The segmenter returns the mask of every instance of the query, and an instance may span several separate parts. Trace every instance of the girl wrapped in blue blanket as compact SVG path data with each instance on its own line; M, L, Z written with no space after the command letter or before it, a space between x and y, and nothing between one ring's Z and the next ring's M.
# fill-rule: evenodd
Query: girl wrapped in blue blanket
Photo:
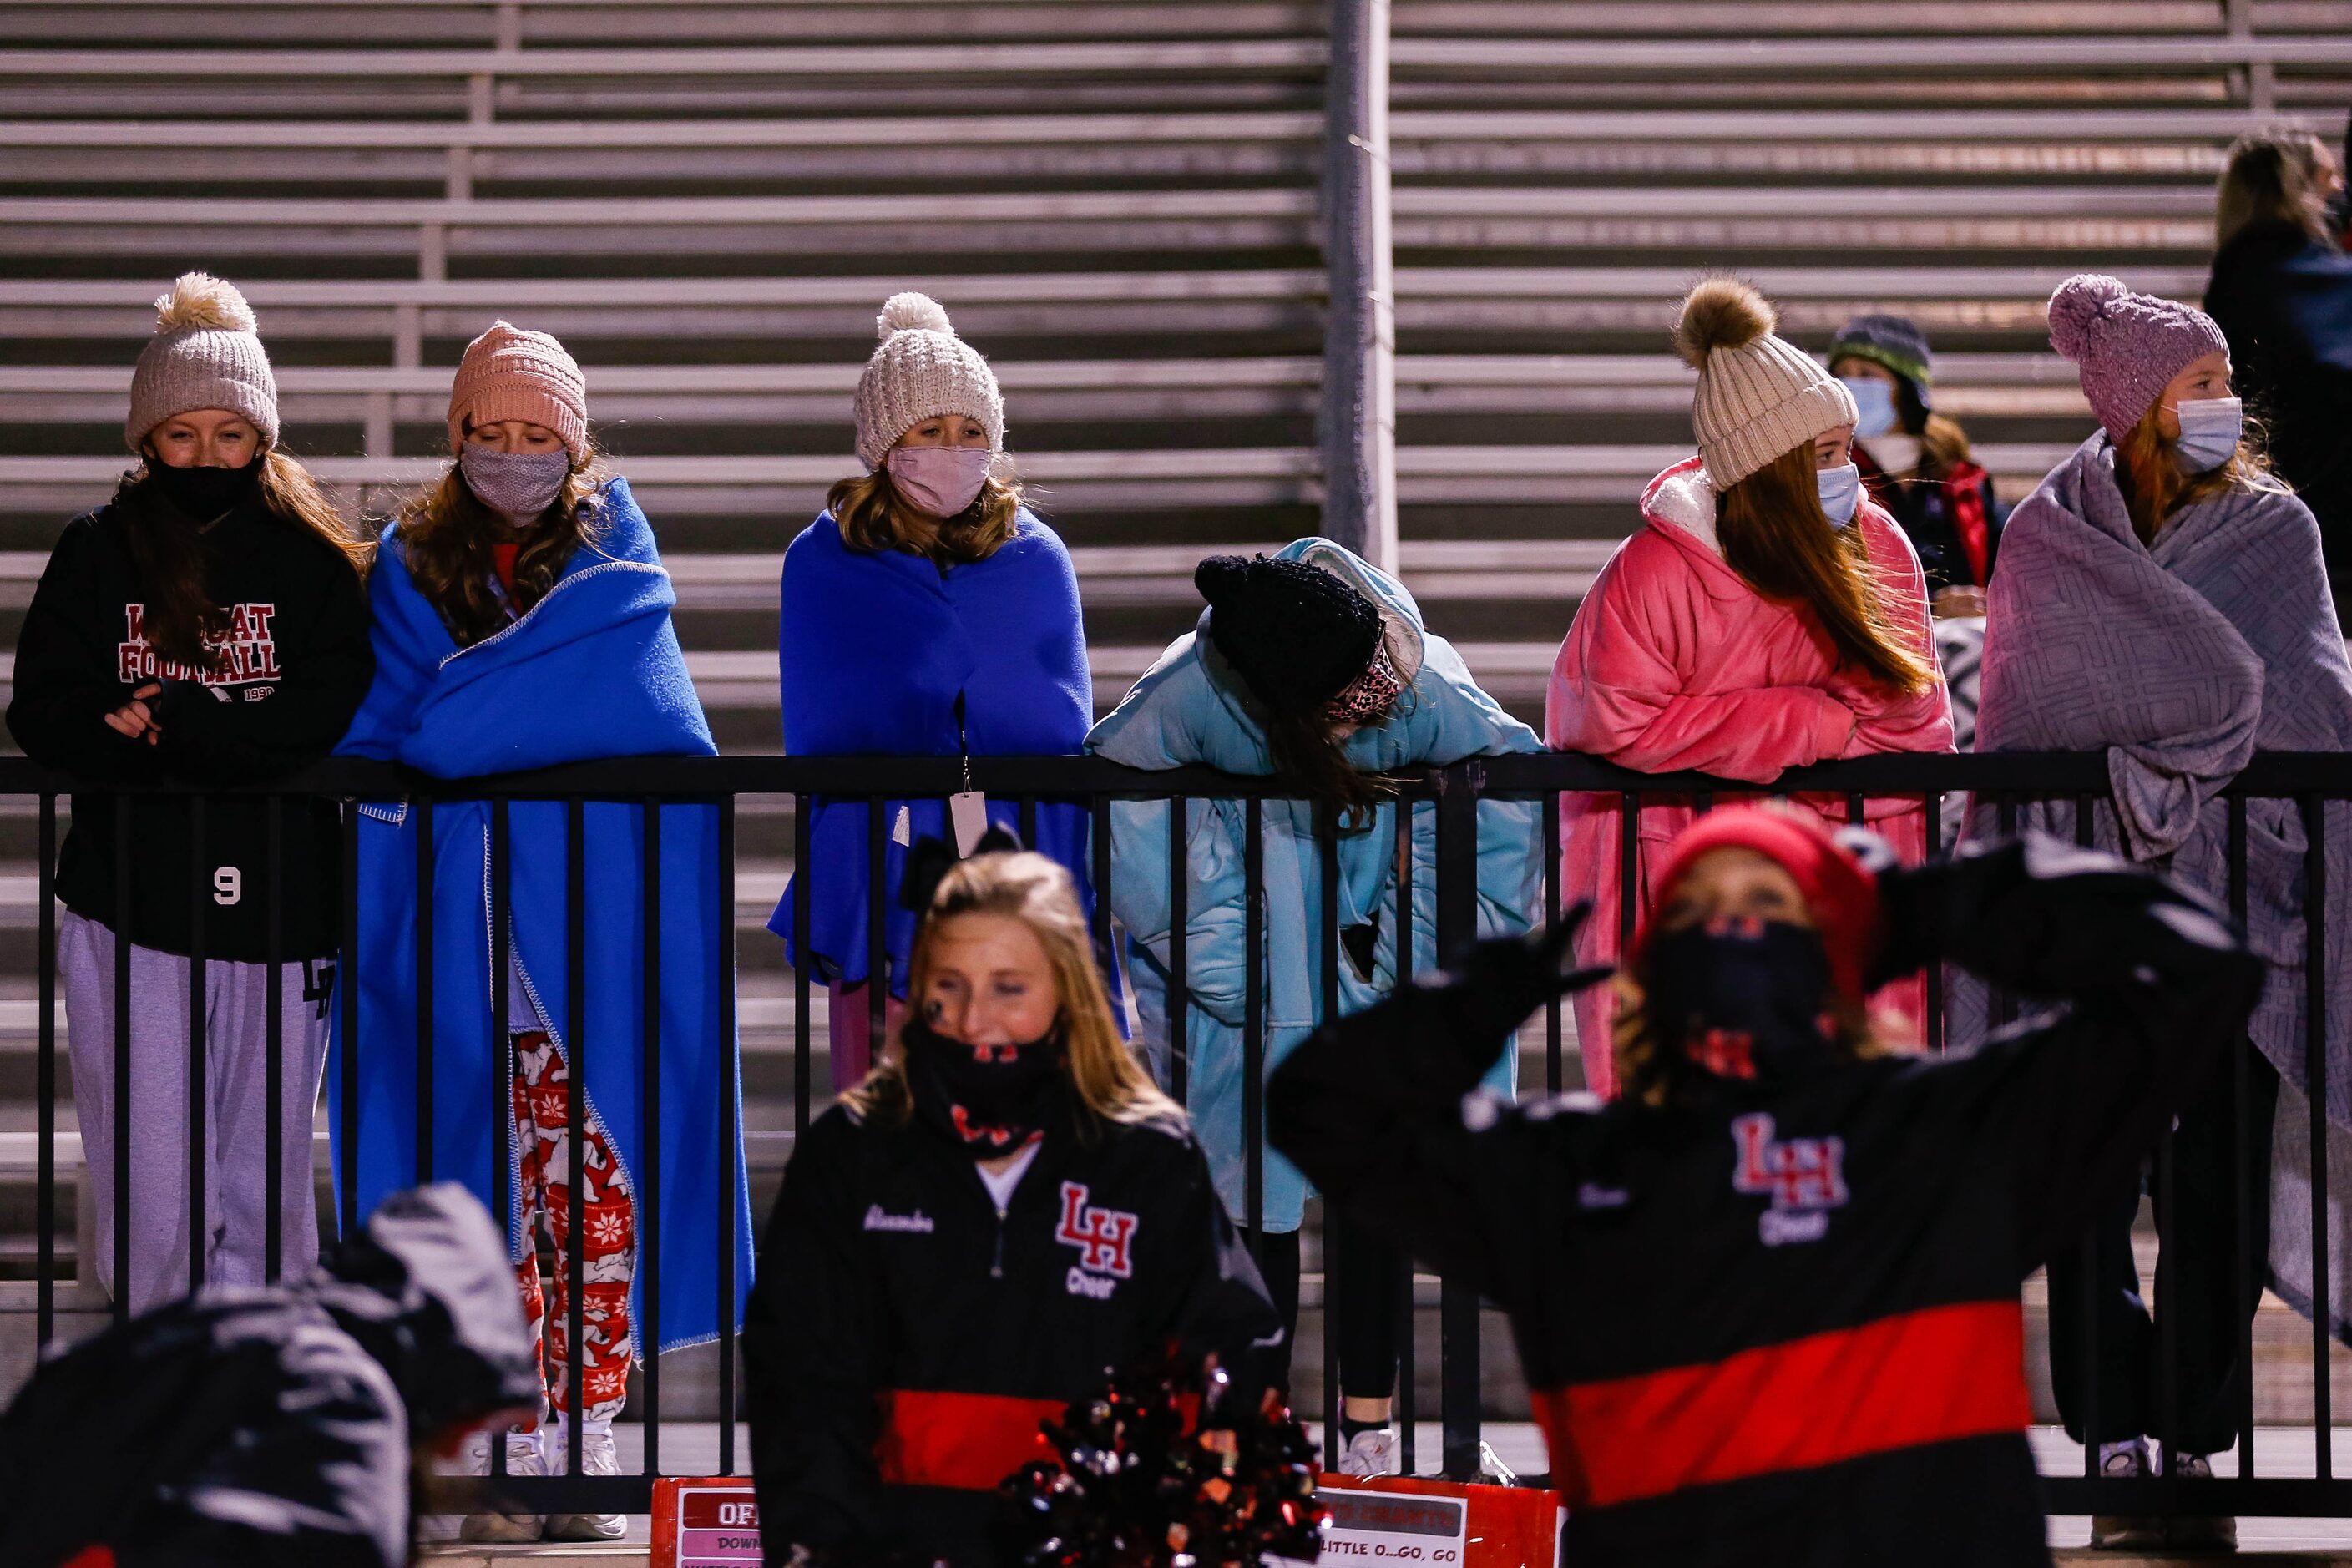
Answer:
M433 885L418 888L415 804L368 805L361 826L359 1033L336 1063L357 1077L356 1163L359 1209L421 1179L462 1180L490 1202L499 1162L524 1313L541 1346L547 1406L579 1423L582 1472L618 1474L612 1430L647 1320L648 1262L658 1261L658 1352L709 1341L739 1318L750 1275L750 1221L740 1140L724 1161L720 1129L741 1126L719 1007L732 979L720 921L716 810L698 804L659 808L659 907L645 908L645 807L601 802L584 805L584 950L570 952L565 803L510 804L509 964L504 1026L493 1028L488 804L442 800L431 815ZM588 437L581 369L553 338L498 323L470 345L456 375L448 417L454 464L385 532L373 587L377 678L342 749L457 779L617 756L711 754L715 750L669 617L676 597L645 516ZM418 1105L416 910L420 895L434 900L432 1082L428 1110ZM508 1436L509 1474L560 1473L572 1446L562 1426L543 1443L539 1427ZM572 1249L583 1251L582 1410L570 1410ZM623 1531L620 1515L556 1515L542 1526L550 1539L611 1539ZM659 925L659 1039L645 1038L642 942ZM541 1520L476 1514L463 1527L470 1540L538 1540ZM584 1097L582 1148L569 1146L569 1101L575 1070ZM648 1051L657 1065L660 1125L648 1125L644 1081ZM543 1231L555 1256L551 1289L541 1289L536 1239ZM573 1180L583 1183L584 1235L568 1235ZM418 1116L430 1118L432 1171L417 1170ZM720 1247L736 1258L727 1300L719 1285ZM467 1458L474 1474L487 1470L486 1439ZM657 1218L658 1259L641 1247ZM584 1013L569 1016L575 983Z
M880 339L856 391L856 453L867 472L833 486L825 510L787 549L781 583L780 679L785 751L795 755L1033 755L1078 752L1094 714L1076 572L1059 537L1030 510L1003 461L1004 410L999 385L984 356L955 333L942 307L923 294L901 292L886 301L877 321ZM821 799L814 804L810 840L807 930L796 930L796 890L788 889L770 924L792 947L792 959L830 987L828 1051L836 1091L860 1084L874 1060L876 1042L898 1036L916 920L897 897L908 850L928 836L971 849L991 823L1021 832L1018 803L967 795L961 801ZM1083 904L1091 910L1087 812L1083 805L1040 803L1029 845L1070 870ZM884 887L869 888L871 832L884 837ZM881 900L882 952L869 955L869 901Z

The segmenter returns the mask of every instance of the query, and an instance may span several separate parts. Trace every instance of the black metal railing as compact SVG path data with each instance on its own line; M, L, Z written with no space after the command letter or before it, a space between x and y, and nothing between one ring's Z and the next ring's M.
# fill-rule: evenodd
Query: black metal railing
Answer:
M660 907L662 808L708 805L718 812L719 994L725 1060L715 1107L665 1106L659 1098L661 922L644 921L645 1005L635 1041L572 1039L567 1115L572 1149L581 1147L585 1050L639 1052L649 1130L666 1117L710 1117L722 1148L723 1192L732 1193L738 1157L735 847L740 796L791 796L794 867L810 865L812 803L938 797L966 788L1018 803L1027 840L1041 801L1085 803L1094 824L1095 941L1112 949L1110 805L1122 800L1170 801L1169 1089L1184 1097L1188 898L1185 802L1204 797L1244 800L1247 939L1244 1078L1250 1245L1262 1249L1264 998L1264 803L1288 797L1274 781L1187 769L1148 773L1082 757L950 759L737 757L604 761L496 779L441 782L381 764L336 760L270 786L210 789L186 804L192 833L202 837L208 798L330 799L342 804L343 952L359 928L358 803L404 799L419 814L416 1170L433 1173L432 814L437 802L489 802L493 1018L504 1039L513 803L564 805L572 1018L581 1020L588 906L583 866L583 814L593 803L645 806L640 882L646 909ZM1632 932L1641 810L1667 800L1704 809L1737 793L1842 797L1851 820L1874 797L1919 801L1932 845L1942 834L1945 791L1964 790L2007 825L2027 803L2066 803L2085 842L2109 784L2105 758L2095 754L1885 755L1791 771L1765 791L1699 774L1644 775L1577 755L1540 754L1481 759L1399 781L1403 800L1433 803L1435 938L1442 963L1474 935L1478 802L1500 797L1541 802L1543 919L1560 914L1559 791L1617 795L1622 907L1601 914ZM2331 879L2324 829L2329 805L2352 798L2352 754L2262 754L2228 789L2231 907L2245 913L2247 801L2294 801L2305 823L2314 1300L2309 1338L2315 1462L2303 1475L2256 1463L2252 1328L2241 1332L2240 1475L2186 1486L2169 1477L2125 1481L2095 1475L2096 1444L2085 1446L2083 1473L2043 1478L2053 1513L2200 1512L2352 1517L2352 1481L2334 1476L2329 1385L2325 892ZM61 1174L58 1155L56 862L58 802L73 783L19 759L0 759L0 795L38 805L36 1341L57 1337ZM644 1426L640 1472L618 1478L581 1477L577 1422L564 1476L496 1478L470 1494L534 1511L644 1511L665 1465L663 1390L658 1356L647 1355L629 1418ZM1440 1289L1443 1473L1475 1475L1480 1448L1480 1302L1450 1281ZM1323 1230L1325 1430L1336 1435L1339 1392L1329 1304L1343 1291L1394 1290L1402 1309L1397 1389L1408 1469L1416 1469L1412 1275L1409 1265L1389 1279L1355 1279L1328 1223ZM189 1193L192 1286L202 1281L203 954L210 902L193 871ZM266 903L272 970L267 1021L270 1127L279 1126L283 1024L275 973L282 948L280 810L271 810ZM803 1132L813 1111L811 975L803 965L793 976L791 1130ZM1328 1014L1339 998L1335 830L1327 814L1320 823L1319 994ZM641 1205L646 1313L636 1343L659 1345L658 1138ZM717 1473L744 1468L732 1330L717 1355ZM583 1184L571 1183L570 1405L581 1409ZM114 945L116 1125L131 1085L130 943ZM131 1273L128 1140L113 1138L116 1316ZM357 1123L358 991L341 966L343 1121ZM131 818L143 800L188 791L123 792L114 819L119 908L129 909ZM277 1215L287 1173L273 1137L267 1166L268 1274L287 1267ZM1544 1087L1567 1085L1561 1004L1541 1016ZM1412 854L1399 853L1400 965L1413 952ZM723 1202L716 1257L721 1303L734 1299L733 1204ZM1940 975L1929 972L1927 1046L1942 1048L1945 1003ZM2242 1220L2268 1199L2241 1159L2235 1200ZM879 897L868 925L869 975L887 974ZM879 886L887 814L867 811L868 866ZM346 1229L359 1220L348 1137L338 1219ZM2242 1295L2268 1274L2242 1246L2234 1265ZM2168 1430L2179 1417L2168 1354L2159 1402ZM2232 1089L2242 1135L2249 1101L2243 1051ZM808 931L810 878L795 877L798 930ZM2168 1132L2154 1165L2160 1192L2173 1178ZM508 1199L504 1157L492 1159L495 1210ZM1410 847L1417 812L1398 812L1400 849ZM878 1038L886 987L866 990ZM2084 1314L2084 1351L2095 1349L2095 1318ZM501 1142L515 1131L499 1103Z

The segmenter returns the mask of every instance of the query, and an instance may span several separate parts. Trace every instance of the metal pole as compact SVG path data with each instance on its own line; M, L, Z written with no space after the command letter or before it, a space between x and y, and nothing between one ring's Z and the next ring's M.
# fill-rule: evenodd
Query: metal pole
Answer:
M1330 8L1323 205L1328 301L1319 437L1324 489L1323 532L1385 571L1395 571L1397 535L1395 452L1394 322L1388 100L1390 5L1387 0L1335 0Z

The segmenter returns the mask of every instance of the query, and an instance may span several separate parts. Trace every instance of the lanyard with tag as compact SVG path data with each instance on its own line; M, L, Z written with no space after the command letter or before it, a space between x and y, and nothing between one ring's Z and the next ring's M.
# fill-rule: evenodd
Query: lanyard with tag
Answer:
M971 758L965 727L965 696L960 690L955 700L955 714L959 731L959 744L961 756L963 790L950 796L948 803L959 858L971 857L988 828L986 796L972 787Z

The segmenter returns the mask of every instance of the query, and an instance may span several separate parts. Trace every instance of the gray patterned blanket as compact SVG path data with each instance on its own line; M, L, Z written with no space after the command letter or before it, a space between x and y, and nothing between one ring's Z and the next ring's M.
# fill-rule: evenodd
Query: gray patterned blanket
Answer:
M2000 567L1991 586L1976 741L1979 751L2105 751L2110 790L2092 810L2094 840L2228 898L2228 819L2222 790L2257 751L2352 751L2352 668L2333 607L2315 520L2289 493L2234 492L2178 511L2149 548L2136 537L2115 476L2113 445L2103 433L2085 442L2016 509L2004 533ZM2307 1172L2305 818L2294 801L2248 803L2247 921L2251 941L2273 966L2250 1030L2284 1080L2274 1166L2273 1268L2280 1293L2308 1310L2313 1236ZM2326 811L2325 1066L2332 1185L2352 1192L2352 802ZM2352 1234L2328 1226L2334 1328L2346 1338ZM2019 820L2071 838L2076 830L2070 803L2027 805ZM1979 802L1969 831L1989 831L1993 812Z

